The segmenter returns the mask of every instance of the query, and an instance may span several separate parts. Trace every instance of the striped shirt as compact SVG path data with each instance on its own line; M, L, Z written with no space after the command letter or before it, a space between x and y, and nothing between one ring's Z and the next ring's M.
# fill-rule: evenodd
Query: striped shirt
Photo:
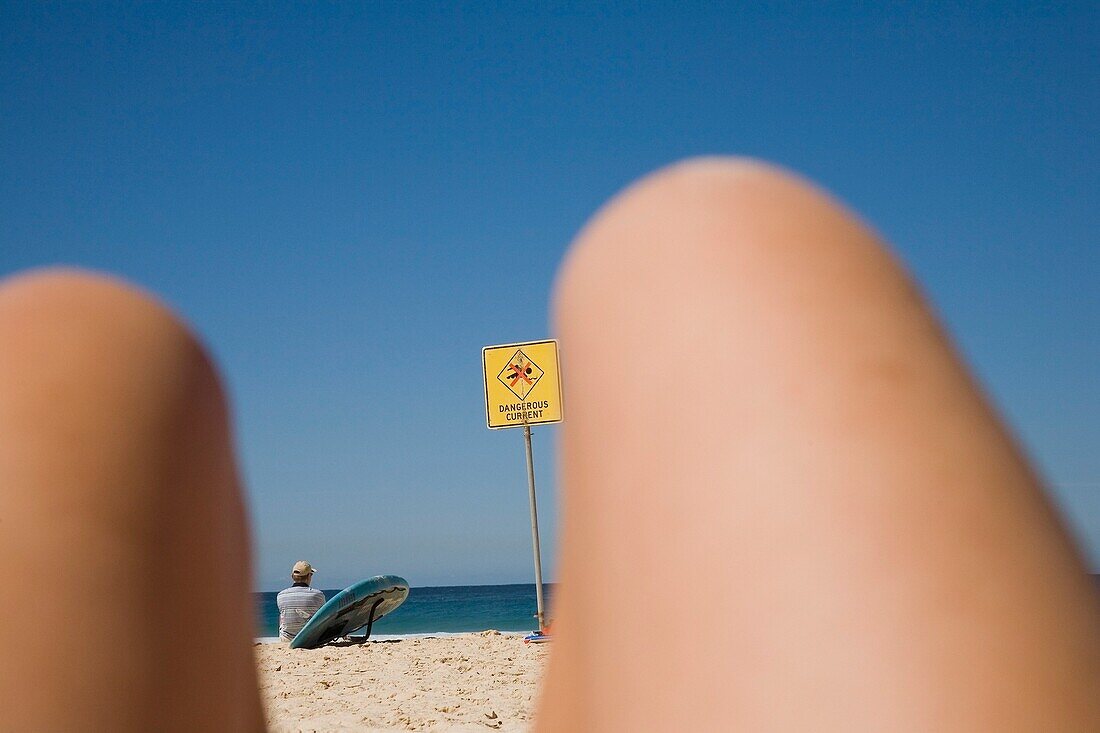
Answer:
M277 596L277 604L280 614L280 638L287 641L291 641L306 623L324 604L326 599L323 592L304 585L297 584L279 592Z

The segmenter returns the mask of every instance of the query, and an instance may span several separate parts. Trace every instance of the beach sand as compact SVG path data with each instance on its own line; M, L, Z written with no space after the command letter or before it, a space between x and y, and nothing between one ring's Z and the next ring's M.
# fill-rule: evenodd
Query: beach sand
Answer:
M489 631L445 637L371 641L361 645L327 646L312 650L292 650L284 643L257 643L255 650L261 690L270 729L275 732L345 730L489 731L531 731L538 684L549 653L548 645L524 645L521 635Z

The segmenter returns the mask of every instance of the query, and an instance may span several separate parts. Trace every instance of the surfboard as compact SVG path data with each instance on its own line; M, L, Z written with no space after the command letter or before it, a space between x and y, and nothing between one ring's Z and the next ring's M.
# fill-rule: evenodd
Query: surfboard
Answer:
M392 575L381 575L357 582L335 595L324 604L295 636L290 644L291 648L316 648L366 626L366 635L361 640L368 638L374 622L393 611L408 598L409 588L406 579Z

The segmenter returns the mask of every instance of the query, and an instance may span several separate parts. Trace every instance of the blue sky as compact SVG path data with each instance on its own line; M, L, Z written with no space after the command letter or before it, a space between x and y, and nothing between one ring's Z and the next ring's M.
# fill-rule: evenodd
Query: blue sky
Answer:
M293 561L305 557L321 568L320 585L334 588L375 573L402 573L415 585L530 581L532 568L521 434L485 430L480 382L480 346L549 336L547 300L555 269L575 231L608 196L639 175L685 156L720 153L758 156L800 171L832 189L889 238L918 277L994 399L1020 436L1100 571L1100 177L1100 85L1096 84L1100 15L1095 4L984 3L935 9L863 4L639 5L345 4L123 5L2 2L0 6L0 274L44 264L69 263L115 272L157 292L195 325L221 364L230 391L254 526L258 589L279 588ZM547 576L554 577L556 427L534 432Z

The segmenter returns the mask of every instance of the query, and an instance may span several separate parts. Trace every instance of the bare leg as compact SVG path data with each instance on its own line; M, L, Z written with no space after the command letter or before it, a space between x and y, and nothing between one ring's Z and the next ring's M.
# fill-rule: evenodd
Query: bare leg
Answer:
M0 703L5 729L134 731L260 730L263 726L252 656L253 617L249 599L249 543L221 392L212 368L191 335L160 305L128 287L95 276L58 272L27 275L0 286L0 556L4 577L0 605Z
M1085 569L1021 456L976 388L908 278L871 233L824 195L785 174L747 162L701 161L672 168L643 181L610 204L580 236L561 275L556 304L569 412L563 435L564 537L555 645L538 722L545 731L764 730L851 731L1100 730L1100 614Z

